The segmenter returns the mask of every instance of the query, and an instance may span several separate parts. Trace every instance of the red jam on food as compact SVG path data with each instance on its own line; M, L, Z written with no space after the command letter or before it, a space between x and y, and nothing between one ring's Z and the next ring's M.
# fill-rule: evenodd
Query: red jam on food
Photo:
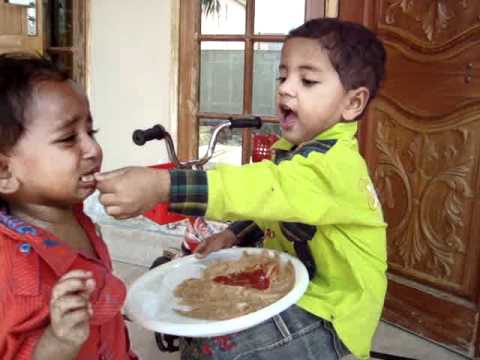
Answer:
M247 271L229 274L224 276L218 276L213 279L215 282L227 285L236 286L240 286L262 290L268 289L270 285L270 279L266 272L261 268L250 271Z

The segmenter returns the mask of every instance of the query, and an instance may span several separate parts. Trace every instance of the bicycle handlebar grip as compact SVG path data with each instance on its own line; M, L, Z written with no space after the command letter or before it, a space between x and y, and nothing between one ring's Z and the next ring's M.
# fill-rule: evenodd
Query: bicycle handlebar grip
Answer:
M144 130L138 129L133 132L132 139L135 144L140 146L151 140L156 139L161 140L165 137L166 131L164 127L160 125L156 125L151 128Z
M231 124L230 127L231 129L236 128L253 128L260 129L262 126L262 120L259 116L255 116L250 118L245 118L235 119L237 120L232 119L230 120Z

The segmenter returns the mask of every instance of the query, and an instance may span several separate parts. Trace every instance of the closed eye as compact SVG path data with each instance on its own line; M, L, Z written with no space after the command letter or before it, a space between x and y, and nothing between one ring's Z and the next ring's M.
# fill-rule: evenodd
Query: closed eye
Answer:
M77 136L76 134L72 134L70 135L65 137L58 140L57 141L57 142L62 143L67 143L75 141L75 140Z
M70 143L74 142L77 138L78 135L75 133L73 134L71 134L56 141L56 142L61 143ZM88 135L93 138L95 138L95 134L97 134L99 130L97 129L93 129L88 131Z
M283 83L286 79L286 77L278 76L280 77L276 77L278 78L276 79L278 83Z
M306 79L302 79L302 84L307 87L310 87L315 85L319 83L318 81Z

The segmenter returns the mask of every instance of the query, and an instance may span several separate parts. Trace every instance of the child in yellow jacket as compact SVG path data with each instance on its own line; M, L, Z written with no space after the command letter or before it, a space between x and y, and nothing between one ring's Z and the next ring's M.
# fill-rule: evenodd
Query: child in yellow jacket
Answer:
M385 223L365 162L359 153L356 137L357 121L375 95L384 73L385 53L383 46L373 32L358 24L323 18L311 20L290 32L282 50L278 81L277 102L282 138L276 143L274 160L240 166L223 165L208 171L173 170L169 172L140 168L128 168L97 176L100 199L109 214L118 218L125 218L140 214L162 201L170 201L170 210L188 215L205 216L210 219L239 220L223 232L208 239L196 251L203 254L222 248L239 245L262 236L265 247L283 251L300 258L310 272L310 285L297 304L262 324L227 337L186 341L182 342L182 359L338 359L350 352L362 359L368 358L372 339L381 315L386 288L386 258Z

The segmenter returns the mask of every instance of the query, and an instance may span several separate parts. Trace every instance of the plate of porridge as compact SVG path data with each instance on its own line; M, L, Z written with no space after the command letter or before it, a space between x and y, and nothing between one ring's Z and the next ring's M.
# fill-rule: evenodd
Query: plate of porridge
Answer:
M309 280L306 268L297 258L274 250L255 248L232 248L214 252L203 258L192 255L173 260L149 271L133 282L128 291L124 312L129 319L150 330L161 333L190 337L209 337L229 334L243 330L258 324L276 315L298 301L308 287Z

